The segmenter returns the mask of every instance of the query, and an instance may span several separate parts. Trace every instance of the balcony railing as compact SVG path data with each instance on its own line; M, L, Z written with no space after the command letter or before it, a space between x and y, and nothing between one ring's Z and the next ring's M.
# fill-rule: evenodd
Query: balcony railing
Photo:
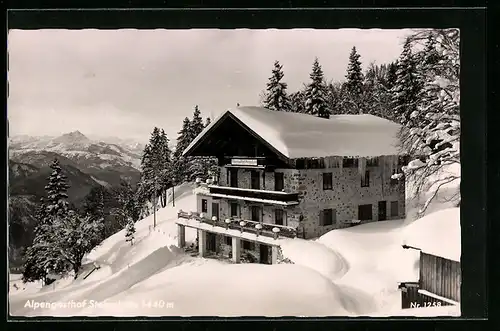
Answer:
M297 229L293 227L273 224L263 223L247 220L232 218L224 220L215 220L206 217L197 212L191 212L179 211L178 218L191 219L215 226L223 227L227 229L240 230L238 231L252 233L258 236L260 235L277 239L280 235L287 238L293 238L297 237Z
M288 203L299 203L299 195L297 192L293 193L284 192L280 191L273 191L250 189L239 188L233 187L229 187L214 185L208 185L209 193L214 194L218 194L231 196L235 196L243 198L247 198L256 199L278 201Z

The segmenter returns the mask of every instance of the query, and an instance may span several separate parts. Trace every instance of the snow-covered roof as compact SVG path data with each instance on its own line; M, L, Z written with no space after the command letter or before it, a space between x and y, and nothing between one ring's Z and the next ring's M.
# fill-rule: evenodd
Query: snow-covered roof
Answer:
M405 232L405 239L404 244L418 248L423 252L455 261L460 262L461 248L460 208L449 208L434 212L415 221L406 227Z
M287 158L319 157L334 156L369 157L398 154L398 140L397 136L400 126L394 122L372 115L334 115L327 119L306 114L274 111L259 107L240 107L227 110L203 130L185 150L184 155L219 121L229 112L233 115Z

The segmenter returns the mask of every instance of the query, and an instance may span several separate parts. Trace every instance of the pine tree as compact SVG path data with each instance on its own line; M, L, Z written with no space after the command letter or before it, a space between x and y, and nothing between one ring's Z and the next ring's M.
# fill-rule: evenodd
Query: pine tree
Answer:
M305 109L305 113L323 118L330 118L330 111L327 107L327 97L328 91L325 83L322 69L317 58L314 61L312 71L310 75L311 82L307 87L305 94L306 96Z
M417 69L416 60L412 52L411 43L407 40L404 45L401 55L398 61L397 77L395 85L392 90L393 93L392 108L394 112L394 117L396 120L404 125L411 121L412 114L417 110L417 105L419 101L419 96L422 86Z
M26 250L24 254L23 275L23 282L30 282L38 280L42 280L46 284L48 272L54 261L52 252L52 248L50 245L50 221L46 209L45 203L42 198L40 204L37 209L36 216L37 223L34 229L34 238L32 244Z
M291 108L291 112L300 113L305 113L305 105L306 101L305 92L303 91L299 91L292 93L290 96Z
M191 141L190 133L191 127L191 123L190 119L186 117L183 121L182 127L178 134L174 156L177 159L181 157L183 152L187 148Z
M385 86L388 91L392 90L396 83L397 77L397 70L398 66L397 61L389 64L387 69L385 81Z
M359 114L365 112L365 106L363 103L364 92L364 88L363 83L364 79L361 66L360 56L357 52L355 47L353 47L350 54L346 77L345 87L349 101L347 105L346 113L353 114Z
M282 81L284 74L282 68L284 67L278 62L280 61L275 61L271 76L268 83L265 85L267 86L263 102L263 106L268 109L278 111L285 111L287 112L291 110L291 103L286 91L287 89L287 84Z
M71 269L74 273L74 278L76 279L82 265L83 257L100 243L101 233L103 230L103 226L102 222L93 221L88 217L82 217L73 211L69 211L65 218L64 222L59 223L55 230L60 240L56 242L56 246L59 250L62 257L71 267Z
M447 171L451 165L460 165L460 135L461 131L460 116L460 90L459 86L460 72L459 31L455 29L435 29L420 31L409 37L408 44L427 40L427 46L421 54L416 54L422 59L432 55L431 45L435 42L435 54L439 60L429 61L427 66L421 66L419 75L423 80L423 89L412 116L414 120L406 122L401 131L402 145L405 152L420 160L418 167L404 167L405 174L412 179L417 197L425 193L428 197L419 212L420 216L424 213L429 205L436 197L443 186L455 182L460 182L460 173ZM456 205L460 205L460 193L459 188L454 196L458 201ZM431 37L433 41L429 41Z
M131 246L132 245L134 244L135 236L136 229L135 228L135 223L131 220L128 221L126 228L126 232L125 236L126 238L126 242L130 242Z
M204 127L203 121L201 116L200 115L200 111L198 105L196 105L193 113L193 117L190 123L190 127L189 144L195 138L203 131Z
M66 177L63 173L58 160L54 158L54 160L50 166L52 172L48 179L50 181L45 188L47 192L47 212L50 216L63 218L67 215L68 209L68 204L67 200L68 198L67 191L69 186L66 182Z

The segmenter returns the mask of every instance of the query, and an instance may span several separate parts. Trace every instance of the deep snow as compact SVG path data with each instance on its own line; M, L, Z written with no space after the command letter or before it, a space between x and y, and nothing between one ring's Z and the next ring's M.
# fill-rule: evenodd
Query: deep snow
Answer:
M277 112L258 107L239 107L228 110L216 119L202 131L184 151L185 154L192 147L228 112L234 115L251 129L285 156L291 158L337 156L370 157L398 154L398 140L397 135L400 125L382 118L367 114L361 115L332 115L329 120L305 114L286 112Z
M401 310L400 293L397 288L399 282L416 280L418 276L418 251L402 249L401 245L415 238L417 233L437 232L449 239L449 234L440 227L440 222L457 223L458 209L443 210L413 222L406 220L377 222L329 232L316 240L288 239L281 240L283 255L295 263L277 265L237 264L192 256L177 248L176 214L179 209L194 210L196 206L192 186L184 184L176 189L175 208L169 198L169 205L157 212L157 227L152 229L153 215L136 223L136 241L133 246L125 242L124 231L111 236L85 258L85 269L77 280L67 277L41 289L37 284L24 284L25 289L13 290L13 283L20 284L12 274L9 297L9 310L12 316L201 316L207 315L232 316L390 316L413 315L417 316L460 315L459 307L424 308L409 310ZM195 239L195 231L187 227L186 238L188 244ZM53 308L33 308L32 304L51 304ZM84 279L95 263L101 267ZM426 235L417 238L425 241ZM454 219L446 221L445 216Z

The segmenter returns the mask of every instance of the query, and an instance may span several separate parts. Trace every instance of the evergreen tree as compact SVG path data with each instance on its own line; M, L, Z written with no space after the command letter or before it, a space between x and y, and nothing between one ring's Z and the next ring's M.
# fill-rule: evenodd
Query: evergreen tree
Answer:
M290 96L291 108L291 112L301 113L305 113L305 105L306 101L305 92L303 91L299 91L292 93Z
M327 100L328 104L328 108L330 109L332 115L342 114L343 113L342 102L342 95L343 91L342 84L340 83L331 83L329 84L328 85L328 96Z
M103 230L103 226L102 222L93 221L88 217L82 217L73 211L69 211L65 218L64 222L58 223L55 229L59 239L55 244L65 262L69 264L74 274L74 278L76 279L82 265L83 257L100 243L101 233Z
M278 111L291 111L291 103L286 91L287 89L287 84L284 82L282 82L284 75L282 68L283 68L279 61L275 61L271 76L267 84L266 93L263 102L263 106L268 109Z
M456 182L460 182L460 174L455 171L448 171L450 166L460 165L460 135L461 131L460 116L460 91L459 84L460 76L459 31L455 29L433 29L420 31L409 37L408 43L421 42L427 40L427 46L421 54L416 55L422 59L432 55L434 51L429 49L431 44L435 43L434 49L439 60L429 61L427 66L421 66L419 75L423 80L423 88L416 106L411 116L413 121L407 121L401 130L402 146L404 152L420 160L417 166L409 166L404 168L405 174L412 179L416 195L426 194L427 198L419 212L420 216L424 213L429 205L436 197L443 186ZM455 195L457 205L460 205L460 191L458 188ZM432 43L428 40L432 38Z
M68 198L67 191L69 187L66 181L66 177L63 173L58 160L54 158L54 160L50 166L52 172L48 179L49 181L45 188L47 192L47 213L52 217L58 217L63 218L67 215L68 209Z
M355 47L353 47L350 54L346 77L345 88L349 102L345 104L347 105L346 113L353 114L359 114L365 112L365 106L363 103L364 92L364 88L363 83L364 79L361 66L360 56L357 52Z
M40 204L37 209L36 216L37 223L34 229L34 238L32 244L26 250L24 254L23 275L23 282L30 282L38 280L42 280L46 285L49 270L54 262L54 256L50 242L51 236L50 222L43 197Z
M196 105L193 113L193 117L190 123L190 125L189 144L195 138L203 131L204 127L203 121L201 116L200 115L200 111L198 106Z
M211 121L210 117L208 117L206 118L205 127L208 127L210 125Z
M126 228L126 232L125 236L126 238L126 242L130 242L131 246L132 245L134 244L135 236L136 229L135 228L135 223L131 220L128 221Z
M388 91L392 90L396 83L397 77L397 70L398 66L397 61L389 64L387 68L386 76L385 81L385 86Z
M411 43L407 40L404 45L401 55L398 62L397 77L395 85L392 90L393 94L392 106L395 120L405 125L411 121L412 114L417 110L417 105L419 100L419 96L422 86L417 69L416 61L412 51Z
M305 94L306 96L305 109L305 113L323 118L329 118L330 114L330 111L327 107L327 97L328 91L325 83L322 69L317 58L314 61L312 71L310 75L311 82L307 87Z
M183 152L187 148L191 141L191 132L190 134L191 127L191 123L190 119L186 117L183 121L182 127L178 134L174 156L177 159L181 157Z

